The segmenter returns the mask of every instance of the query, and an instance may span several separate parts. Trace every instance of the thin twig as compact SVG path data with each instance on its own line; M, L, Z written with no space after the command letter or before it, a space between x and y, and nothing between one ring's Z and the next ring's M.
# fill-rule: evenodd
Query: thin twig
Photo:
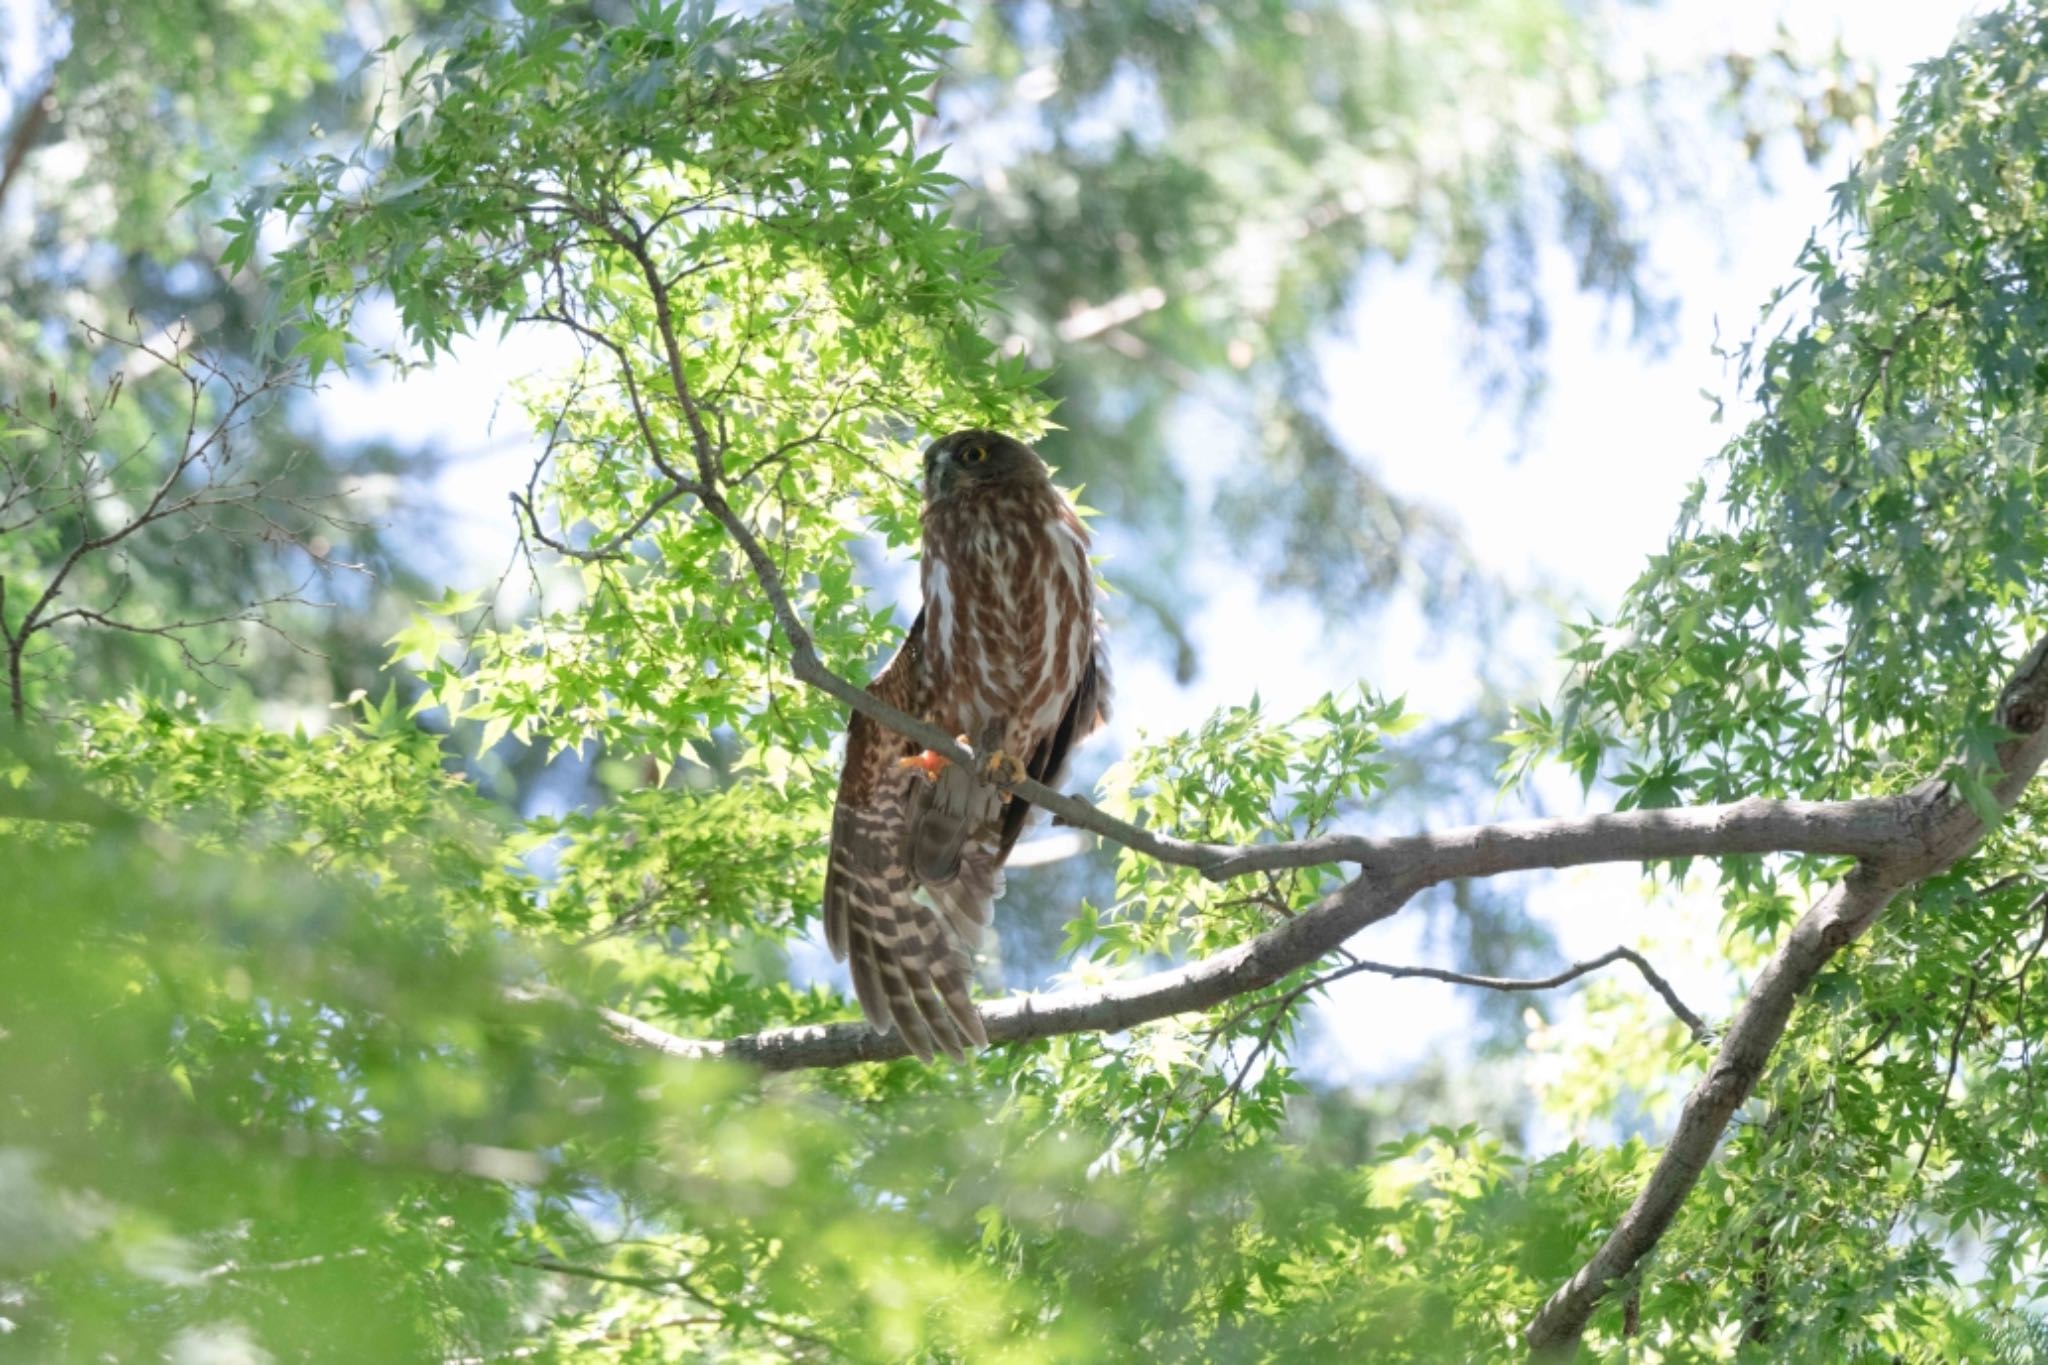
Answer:
M1969 981L1965 999L1957 1014L1951 1034L1943 1084L1920 1146L1920 1152L1906 1184L1906 1190L1894 1219L1903 1212L1911 1191L1917 1184L1931 1153L1939 1123L1948 1108L1959 1063L1963 1036L1971 1019L1980 986L1980 980L1973 975Z
M645 1290L681 1293L717 1313L729 1324L759 1325L772 1333L834 1352L838 1349L827 1339L788 1323L786 1319L751 1308L734 1308L699 1287L694 1276L680 1271L667 1275L643 1275L583 1266L551 1256L505 1258L509 1264L553 1274Z
M1543 978L1507 978L1478 975L1427 966L1399 965L1360 959L1296 985L1278 997L1258 1002L1232 1016L1232 1020L1218 1026L1219 1033L1249 1013L1268 1008L1272 1015L1232 1082L1214 1096L1188 1127L1198 1127L1226 1098L1234 1101L1257 1063L1275 1040L1280 1023L1301 998L1343 979L1362 973L1397 979L1423 979L1502 992L1530 992L1554 989L1618 961L1629 962L1686 1027L1696 1042L1706 1042L1710 1033L1699 1015L1684 1004L1670 984L1638 951L1620 945L1596 957L1579 962Z
M1682 1001L1672 986L1640 952L1624 946L1618 946L1598 956L1575 963L1551 975L1538 978L1504 978L1470 974L1425 966L1400 966L1364 960L1321 977L1314 985L1323 986L1361 972L1385 976L1393 979L1418 978L1502 992L1529 992L1554 989L1618 961L1630 963L1687 1029L1695 1041L1704 1042L1712 1035L1702 1018Z

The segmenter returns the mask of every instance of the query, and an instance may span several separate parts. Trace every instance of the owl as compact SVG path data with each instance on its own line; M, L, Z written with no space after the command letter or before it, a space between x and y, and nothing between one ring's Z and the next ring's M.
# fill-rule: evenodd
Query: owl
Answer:
M1031 447L991 430L964 430L934 441L924 453L921 582L923 605L901 647L867 688L874 697L959 736L977 757L976 772L951 764L860 713L851 716L833 821L824 899L826 938L836 958L849 962L856 994L867 1019L880 1031L894 1029L921 1059L987 1044L985 1029L970 999L971 957L1001 889L1001 868L1027 822L1028 802L1002 793L991 778L1027 775L1047 785L1058 782L1073 746L1106 722L1111 698L1108 664L1093 595L1088 533Z

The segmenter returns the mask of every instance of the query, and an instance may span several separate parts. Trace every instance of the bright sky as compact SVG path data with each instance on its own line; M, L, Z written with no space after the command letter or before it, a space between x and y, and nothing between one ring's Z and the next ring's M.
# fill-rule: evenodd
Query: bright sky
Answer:
M1716 337L1740 339L1771 289L1788 278L1800 243L1829 213L1828 188L1848 166L1847 147L1810 169L1794 155L1771 162L1771 192L1752 189L1725 217L1681 212L1652 220L1652 267L1681 300L1666 352L1651 357L1627 341L1624 321L1573 294L1564 261L1554 259L1548 396L1520 448L1505 415L1487 410L1464 370L1453 302L1412 277L1382 277L1361 299L1347 335L1322 347L1323 373L1338 431L1401 493L1454 511L1483 558L1512 583L1540 576L1578 593L1588 609L1611 609L1647 554L1663 543L1683 491L1730 429L1709 425L1702 390L1727 394L1730 425L1744 415L1711 348ZM1362 675L1426 713L1451 714L1471 689L1457 656L1431 650L1417 617L1396 612L1370 636L1333 651L1324 621L1306 609L1266 601L1218 555L1201 584L1208 604L1192 623L1205 671L1185 690L1152 661L1119 661L1119 715L1127 744L1139 716L1155 734L1173 730L1256 691L1283 710ZM437 489L452 541L480 563L501 564L511 531L505 495L531 446L517 410L494 411L506 377L529 371L559 352L533 333L406 380L331 389L321 411L338 434L435 441L463 455ZM1840 33L1850 53L1876 64L1886 99L1912 63L1939 52L1974 5L1953 0L1671 0L1667 11L1646 18L1646 43L1671 55L1768 47L1781 21L1809 51ZM1529 880L1531 904L1552 923L1571 959L1621 944L1655 941L1668 976L1708 1015L1723 1014L1735 983L1713 965L1711 901L1647 908L1633 870L1615 868ZM1356 977L1336 990L1308 1060L1327 1079L1360 1083L1401 1070L1438 1048L1460 1051L1471 1003L1447 986ZM1376 959L1425 960L1419 916L1383 924L1354 947ZM1548 661L1550 640L1492 642ZM1575 787L1558 786L1556 808L1579 808Z

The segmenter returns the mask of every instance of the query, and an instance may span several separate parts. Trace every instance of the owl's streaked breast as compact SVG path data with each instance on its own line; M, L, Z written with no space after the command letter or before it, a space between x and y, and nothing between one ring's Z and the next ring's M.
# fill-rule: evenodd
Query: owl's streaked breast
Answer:
M1055 727L1079 678L1092 643L1092 611L1086 535L1055 493L1050 490L989 490L931 507L926 514L926 551L923 570L927 638L937 687L936 705L962 733L974 734L994 720L1008 721L1011 745L1025 748Z

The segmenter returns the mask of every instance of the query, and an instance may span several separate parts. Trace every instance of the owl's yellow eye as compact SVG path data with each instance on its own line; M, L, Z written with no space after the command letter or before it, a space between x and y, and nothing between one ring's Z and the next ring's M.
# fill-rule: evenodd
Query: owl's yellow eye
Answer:
M978 445L964 449L960 452L958 457L961 464L970 466L979 464L985 461L989 452L986 446Z

